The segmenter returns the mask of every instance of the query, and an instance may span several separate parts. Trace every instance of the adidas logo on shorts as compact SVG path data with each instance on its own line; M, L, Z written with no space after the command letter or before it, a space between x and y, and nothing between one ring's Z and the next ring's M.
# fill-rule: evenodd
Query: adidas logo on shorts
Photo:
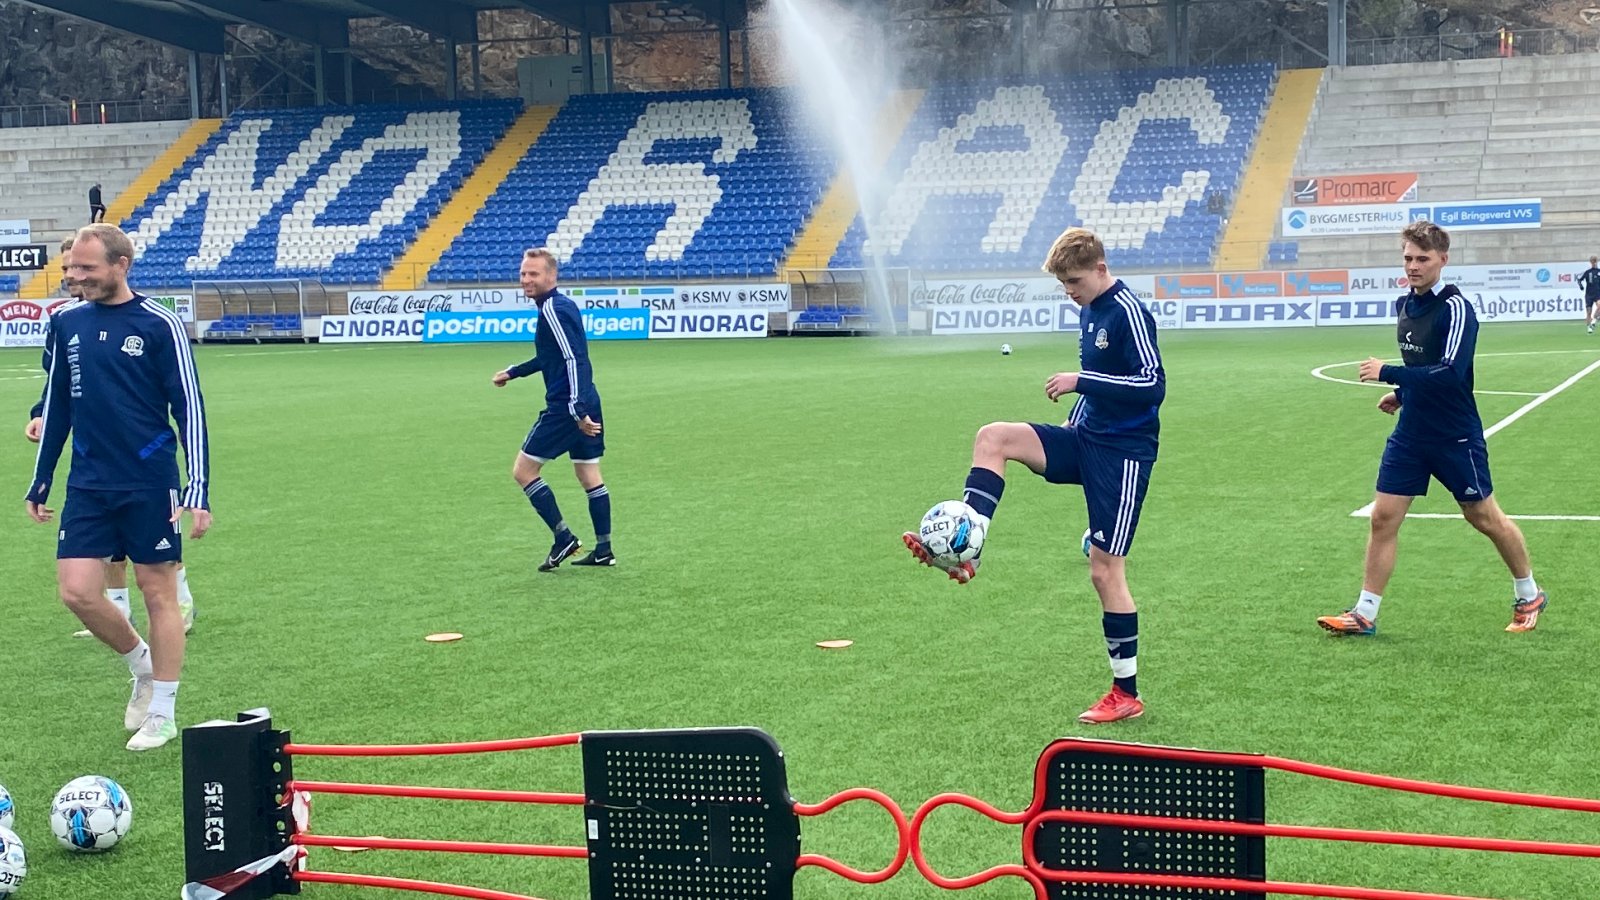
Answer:
M171 549L171 545L168 539L163 538L155 547L156 550L167 550Z

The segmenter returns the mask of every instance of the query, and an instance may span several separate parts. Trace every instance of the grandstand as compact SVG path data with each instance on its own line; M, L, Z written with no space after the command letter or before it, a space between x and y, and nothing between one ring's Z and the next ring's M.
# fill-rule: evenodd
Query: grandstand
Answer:
M928 91L891 157L885 255L891 265L939 271L1027 271L1062 227L1082 223L1105 232L1116 265L1138 268L1205 267L1214 256L1222 218L1205 207L1208 191L1235 191L1272 86L1273 70L1257 66L1058 79L1037 83L945 85ZM775 277L838 169L821 139L793 119L785 90L573 97L475 211L419 281L432 284L501 282L519 247L548 242L563 260L568 280ZM148 287L179 288L196 279L307 278L351 286L378 284L483 161L520 111L515 100L436 107L387 106L239 113L230 118L123 221L140 251L139 278ZM834 266L859 267L867 248L859 216L831 256Z
M1111 264L1123 268L1203 267L1213 259L1222 217L1205 210L1208 191L1235 192L1255 137L1275 74L1269 65L1064 77L1022 85L966 84L940 86L929 91L890 162L886 181L894 185L881 220L880 252L890 264L939 271L1033 272L1056 235L1070 225L1085 224L1104 235ZM859 216L832 259L834 266L859 267L872 249Z
M30 219L35 240L53 244L89 220L87 193L90 185L99 182L108 201L123 194L163 151L179 140L190 126L186 121L85 126L76 128L0 128L0 183L5 183L3 218ZM107 221L117 221L113 209L108 209Z
M546 241L562 261L566 277L576 280L631 278L743 278L772 276L832 175L833 163L819 138L792 121L784 91L743 91L573 97L432 270L429 280L440 283L503 280L505 268L523 247Z
M1464 263L1583 258L1600 218L1586 174L1600 144L1581 104L1600 78L1600 56L1577 55L1280 71L1270 63L948 81L893 96L870 136L883 163L874 236L830 147L801 119L787 88L575 95L558 106L532 107L513 99L244 111L220 121L0 130L0 171L26 172L11 209L34 220L36 239L53 240L77 222L85 169L106 184L112 215L135 237L141 288L186 291L196 281L308 279L337 291L508 284L517 251L544 243L558 253L566 283L774 281L797 269L860 269L876 259L917 276L1031 276L1055 234L1078 223L1098 230L1118 271L1160 273L1387 265L1391 241L1387 235L1285 236L1278 215L1289 204L1288 177L1379 171L1417 172L1422 202L1541 197L1542 226L1464 244L1455 260ZM0 277L0 289L42 299L54 280Z
M1600 162L1600 130L1589 107L1600 83L1600 55L1573 55L1352 67L1330 72L1317 99L1317 111L1307 131L1297 168L1300 175L1394 171L1418 173L1421 201L1542 197L1544 217L1540 230L1499 232L1495 240L1466 242L1452 258L1459 263L1498 263L1587 258L1595 250L1600 211L1592 173ZM1383 258L1393 244L1387 236L1324 237L1301 247L1300 261L1310 267L1337 266Z
M375 284L389 265L420 232L504 134L520 105L511 100L441 107L379 106L235 114L124 223L140 254L140 277L152 285L181 286L195 279L314 278L351 284Z

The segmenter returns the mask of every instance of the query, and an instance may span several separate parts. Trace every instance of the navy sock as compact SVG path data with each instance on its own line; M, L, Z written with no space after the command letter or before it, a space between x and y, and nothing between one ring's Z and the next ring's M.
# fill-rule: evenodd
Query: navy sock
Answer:
M541 478L536 478L522 489L533 507L541 518L554 534L559 535L567 530L552 490Z
M974 467L970 471L965 483L963 501L981 515L992 518L1003 493L1005 482L1001 476L987 469Z
M589 509L596 537L596 554L610 550L611 534L611 509L608 489L603 483L587 491Z
M1136 677L1137 663L1138 613L1108 613L1103 613L1103 627L1115 685L1131 695L1137 697Z

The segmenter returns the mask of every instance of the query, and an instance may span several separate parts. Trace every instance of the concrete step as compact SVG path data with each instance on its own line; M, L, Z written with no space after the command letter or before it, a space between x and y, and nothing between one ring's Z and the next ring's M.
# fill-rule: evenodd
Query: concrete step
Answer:
M151 132L146 134L130 135L123 139L113 140L86 138L70 135L42 137L34 140L0 139L0 150L45 150L65 148L112 148L132 146L155 146L161 150L182 133L182 128L172 132ZM9 132L14 129L4 129Z
M19 177L28 176L35 182L45 179L60 181L74 181L87 179L89 184L97 180L103 182L112 173L125 171L140 172L142 168L137 161L122 158L115 162L67 161L29 161L8 165L0 165L0 173L14 174Z
M1568 135L1572 138L1600 138L1600 127L1594 124L1594 119L1583 119L1576 117L1558 119L1549 115L1522 115L1529 110L1521 110L1516 114L1494 114L1490 121L1490 135L1514 136L1531 135L1548 135L1558 139Z
M1310 132L1316 134L1327 134L1356 136L1379 135L1392 139L1405 134L1424 135L1429 139L1437 140L1443 132L1451 135L1473 131L1487 132L1493 119L1490 114L1450 114L1430 116L1392 117L1377 119L1366 113L1320 114ZM1382 121L1381 126L1374 127L1374 121Z
M1363 104L1332 102L1325 102L1318 108L1317 122L1334 119L1350 122L1362 127L1368 126L1374 121L1407 121L1413 118L1430 118L1447 115L1492 115L1496 110L1496 101L1491 99L1470 101L1445 101L1406 103L1386 99Z
M1296 171L1315 174L1347 172L1357 174L1373 172L1375 167L1390 171L1432 171L1455 168L1476 167L1481 160L1481 153L1465 152L1446 155L1409 155L1403 159L1381 159L1362 148L1328 147L1316 147L1307 151Z
M1357 149L1373 158L1383 157L1420 155L1465 155L1470 149L1480 149L1488 136L1487 125L1473 130L1459 130L1444 134L1432 134L1411 132L1347 133L1339 137L1336 146L1351 149Z
M1524 152L1531 148L1538 152L1549 152L1556 149L1600 149L1600 132L1592 128L1570 128L1565 130L1536 133L1521 132L1514 128L1504 129L1494 128L1487 136L1489 152Z
M1390 104L1417 104L1496 101L1502 103L1513 100L1545 100L1551 107L1577 106L1584 97L1592 95L1595 84L1600 78L1571 81L1557 81L1548 83L1463 86L1458 85L1421 89L1408 85L1396 85L1391 88L1369 87L1357 93L1329 92L1322 101L1330 107L1353 109Z

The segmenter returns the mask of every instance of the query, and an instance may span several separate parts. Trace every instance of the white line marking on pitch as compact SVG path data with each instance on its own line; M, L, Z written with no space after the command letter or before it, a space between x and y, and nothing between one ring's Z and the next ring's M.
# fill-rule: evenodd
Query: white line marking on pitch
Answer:
M1600 360L1596 360L1558 385L1535 398L1485 430L1485 439L1497 433L1600 367ZM1510 516L1515 519L1558 521L1600 521L1600 517L1594 516ZM1406 518L1461 518L1461 515L1408 513ZM1370 517L1375 500L1352 512L1350 517ZM1574 352L1593 352L1589 351L1569 351Z
M1514 520L1531 521L1585 521L1600 522L1600 515L1510 515L1507 517ZM1415 519L1448 519L1461 520L1465 518L1460 514L1436 513L1408 513L1406 518Z
M1310 373L1313 377L1330 382L1362 387L1390 389L1392 386L1379 382L1364 382L1342 378L1326 374L1326 370L1333 368L1358 365L1366 360L1362 359L1328 364L1314 368ZM1570 349L1572 350L1516 351L1476 354L1476 358L1525 356L1559 354L1592 354L1600 351L1585 349ZM1474 394L1487 395L1540 397L1538 392L1474 390ZM1385 360L1385 362L1399 362L1399 360Z
M314 353L321 353L344 352L352 348L329 348L323 349L310 348L306 349L288 349L284 350L270 349L255 351L219 353L214 355L221 357L275 357L283 355Z

